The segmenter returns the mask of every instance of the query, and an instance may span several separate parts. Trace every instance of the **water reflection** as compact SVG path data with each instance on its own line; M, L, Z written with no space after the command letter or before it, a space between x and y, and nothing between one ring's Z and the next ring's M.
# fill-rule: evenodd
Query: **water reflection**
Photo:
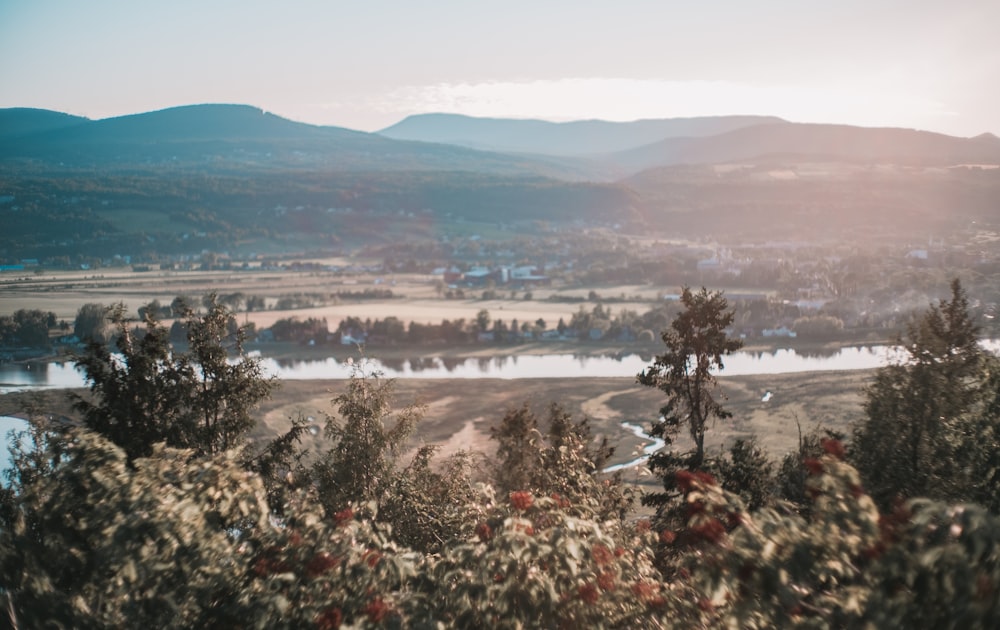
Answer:
M367 368L393 378L494 378L505 379L528 378L633 377L649 365L653 357L634 354L595 357L581 354L557 355L510 355L477 357L465 359L430 357L407 359L367 359ZM820 371L868 369L886 364L890 349L884 346L850 347L830 351L799 353L794 350L740 352L726 358L724 375L744 375ZM342 378L350 375L350 369L333 358L320 361L274 362L265 358L265 369L283 379L321 379Z
M367 359L357 362L346 357L342 360L332 357L316 360L262 359L264 370L280 379L298 380L311 379L323 380L348 378L359 369L368 372L377 371L391 378L497 378L502 379L537 378L616 377L632 378L651 363L654 357L637 354L620 354L613 356L589 356L581 354L555 354L551 355L529 355L485 356L470 358L451 358L428 356L403 359ZM789 349L765 351L739 352L726 358L723 374L728 376L819 371L868 369L885 365L891 354L891 348L879 345L799 352ZM27 389L85 387L83 376L69 363L32 362L0 364L0 393ZM994 343L985 345L994 351L998 345Z
M24 363L12 363L0 364L0 393L6 393L28 389L59 388L84 387L83 376L76 370L72 363L31 361Z

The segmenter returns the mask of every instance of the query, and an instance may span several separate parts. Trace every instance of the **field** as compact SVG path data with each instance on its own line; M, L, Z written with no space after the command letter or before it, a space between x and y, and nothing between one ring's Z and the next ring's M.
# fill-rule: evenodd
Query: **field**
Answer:
M346 275L329 272L306 272L268 271L258 269L243 271L173 272L102 271L98 273L80 271L48 273L40 276L7 272L0 274L0 315L8 315L22 308L55 312L58 319L72 322L80 306L89 302L124 303L127 312L135 316L137 309L155 299L166 305L179 295L191 298L196 302L207 293L257 295L264 297L271 308L281 296L310 295L325 303L314 307L289 310L272 309L240 314L240 319L255 323L260 330L283 318L326 318L333 330L343 317L378 318L394 316L406 322L439 323L444 319L472 321L480 310L487 309L493 318L534 322L541 317L552 328L561 317L568 320L581 305L590 310L592 303L569 303L548 300L555 293L575 298L586 297L588 290L570 290L565 292L542 288L533 290L533 299L525 300L521 291L511 298L509 290L497 291L498 299L479 300L482 290L467 289L465 299L444 299L435 288L434 277L422 274L379 275L367 273ZM615 312L623 308L645 312L650 305L643 300L655 299L657 290L650 287L621 286L602 289L602 294L613 296L627 295L639 301L613 304ZM330 296L339 292L361 293L367 289L391 290L394 298L374 300L364 299L336 300Z

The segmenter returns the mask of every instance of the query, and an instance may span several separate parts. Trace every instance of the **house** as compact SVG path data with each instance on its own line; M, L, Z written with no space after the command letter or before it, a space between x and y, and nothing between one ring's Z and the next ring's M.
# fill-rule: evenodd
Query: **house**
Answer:
M484 285L488 280L492 278L492 273L488 268L482 267L476 267L465 273L463 277L466 282L471 285Z
M793 338L797 337L797 333L783 325L779 327L771 329L762 329L762 337L782 337Z

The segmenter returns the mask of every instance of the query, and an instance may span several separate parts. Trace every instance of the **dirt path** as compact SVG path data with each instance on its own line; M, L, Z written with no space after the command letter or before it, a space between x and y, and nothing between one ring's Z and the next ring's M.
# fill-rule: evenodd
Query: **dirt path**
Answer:
M619 413L610 408L607 404L608 400L621 393L617 391L608 391L594 398L584 401L581 405L581 410L583 414L595 420L608 421L621 417Z

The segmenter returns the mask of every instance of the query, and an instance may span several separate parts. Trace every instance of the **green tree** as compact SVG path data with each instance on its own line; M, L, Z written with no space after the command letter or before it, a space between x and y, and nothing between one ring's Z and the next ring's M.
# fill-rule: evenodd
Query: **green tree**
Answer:
M247 299L245 295L241 292L235 292L233 293L225 294L220 296L219 300L234 312L238 312Z
M383 501L393 484L397 473L396 463L423 412L419 407L407 407L397 413L393 409L393 382L374 375L357 373L349 380L345 391L333 399L340 417L328 415L325 430L327 436L334 441L334 445L315 463L314 472L322 504L329 515L352 505L361 505L371 502L377 506Z
M266 376L259 360L246 355L243 348L248 330L238 325L234 316L226 307L216 301L213 293L204 316L188 318L188 334L189 350L178 359L185 379L182 386L189 387L190 409L197 417L200 435L200 447L209 453L223 452L242 445L255 422L252 412L263 401L269 397L276 384L274 379Z
M595 438L587 418L576 421L559 403L552 403L548 408L546 432L540 431L538 415L525 403L509 410L497 426L491 427L490 436L497 444L491 475L494 487L502 494L520 491L532 491L544 495L555 494L576 505L586 506L601 518L623 518L632 505L632 495L622 485L620 475L607 475L602 472L614 451L606 438Z
M846 435L827 429L818 428L804 435L799 426L798 449L786 454L781 460L775 475L775 493L777 498L790 504L799 514L808 515L812 502L808 494L807 482L810 474L805 462L818 459L824 454L824 444L830 444L832 440L842 444Z
M879 370L865 392L865 419L854 430L851 458L864 477L872 495L885 508L896 499L921 496L949 500L974 500L987 472L977 464L986 461L996 445L996 421L989 419L988 402L997 395L989 384L990 374L998 369L996 359L989 356L978 343L978 329L969 313L967 295L957 279L951 284L951 299L940 301L908 324L905 336L896 340L897 360Z
M752 436L748 439L737 439L729 450L728 457L719 460L719 478L723 488L740 496L749 510L756 510L770 503L772 498L774 481L772 463L757 441L756 437Z
M74 335L82 341L106 342L108 338L109 319L108 318L109 308L103 304L95 303L87 303L79 308L74 323Z
M144 321L146 317L146 313L150 312L154 318L158 319L164 317L171 317L171 310L169 306L162 306L158 299L153 299L149 304L139 307L138 312L139 319Z
M535 485L542 467L543 437L539 428L538 419L528 404L524 403L520 407L509 409L498 425L490 428L490 438L497 442L493 475L495 485L502 492L532 489Z
M255 295L246 296L245 303L247 312L256 311L260 311L266 309L266 301L263 296Z
M114 352L106 344L92 341L76 360L89 382L90 396L74 396L74 408L82 414L84 425L106 437L125 450L130 460L148 455L156 442L165 442L171 447L193 449L199 453L217 453L241 446L255 421L251 413L272 391L277 382L265 376L259 360L243 354L244 330L236 325L232 313L213 300L206 315L198 316L189 311L186 320L188 352L176 352L171 345L168 331L147 311L143 329L131 329L122 304L112 309L110 316L117 333Z
M425 553L442 553L449 547L473 536L475 526L482 518L485 510L481 503L482 495L481 484L473 483L477 459L472 452L461 451L440 462L432 460L438 448L432 444L420 448L407 466L394 476L391 486L379 507L378 521L390 523L394 540Z
M55 326L55 314L35 309L20 309L11 316L0 316L0 345L15 346L49 347L49 329Z
M489 311L485 309L480 309L477 314L475 321L477 332L481 333L488 331L491 323L491 319Z
M240 467L232 456L198 459L191 451L169 449L159 444L150 457L129 462L125 452L91 431L76 428L61 434L49 432L33 451L15 457L19 472L12 478L16 509L11 524L0 529L0 589L7 600L4 613L13 628L140 628L243 627L264 611L264 599L243 597L254 546L248 542L249 535L269 526L262 483Z
M681 427L687 427L696 449L687 462L689 469L701 468L705 458L704 439L709 422L731 416L716 398L718 383L713 371L724 369L723 357L742 347L742 341L728 338L725 329L732 323L733 313L728 310L728 303L721 292L710 292L703 287L697 294L685 286L679 299L684 308L661 336L667 351L655 357L654 362L637 376L637 381L643 385L660 389L667 395L667 403L660 409L661 419L653 425L651 435L664 438L669 444Z
M662 479L664 492L645 494L642 499L644 504L655 507L659 526L675 527L685 519L675 472L679 470L714 470L719 462L706 460L704 441L709 422L731 416L716 398L718 386L713 370L723 369L723 356L740 348L743 342L728 339L725 330L734 317L721 293L709 293L704 287L696 294L684 286L680 301L684 308L661 335L667 351L655 358L653 363L636 377L640 384L661 389L667 396L667 402L660 410L660 419L654 423L649 435L663 439L665 447L649 457L648 466L651 472ZM677 435L685 427L694 443L694 450L682 453L671 447Z

